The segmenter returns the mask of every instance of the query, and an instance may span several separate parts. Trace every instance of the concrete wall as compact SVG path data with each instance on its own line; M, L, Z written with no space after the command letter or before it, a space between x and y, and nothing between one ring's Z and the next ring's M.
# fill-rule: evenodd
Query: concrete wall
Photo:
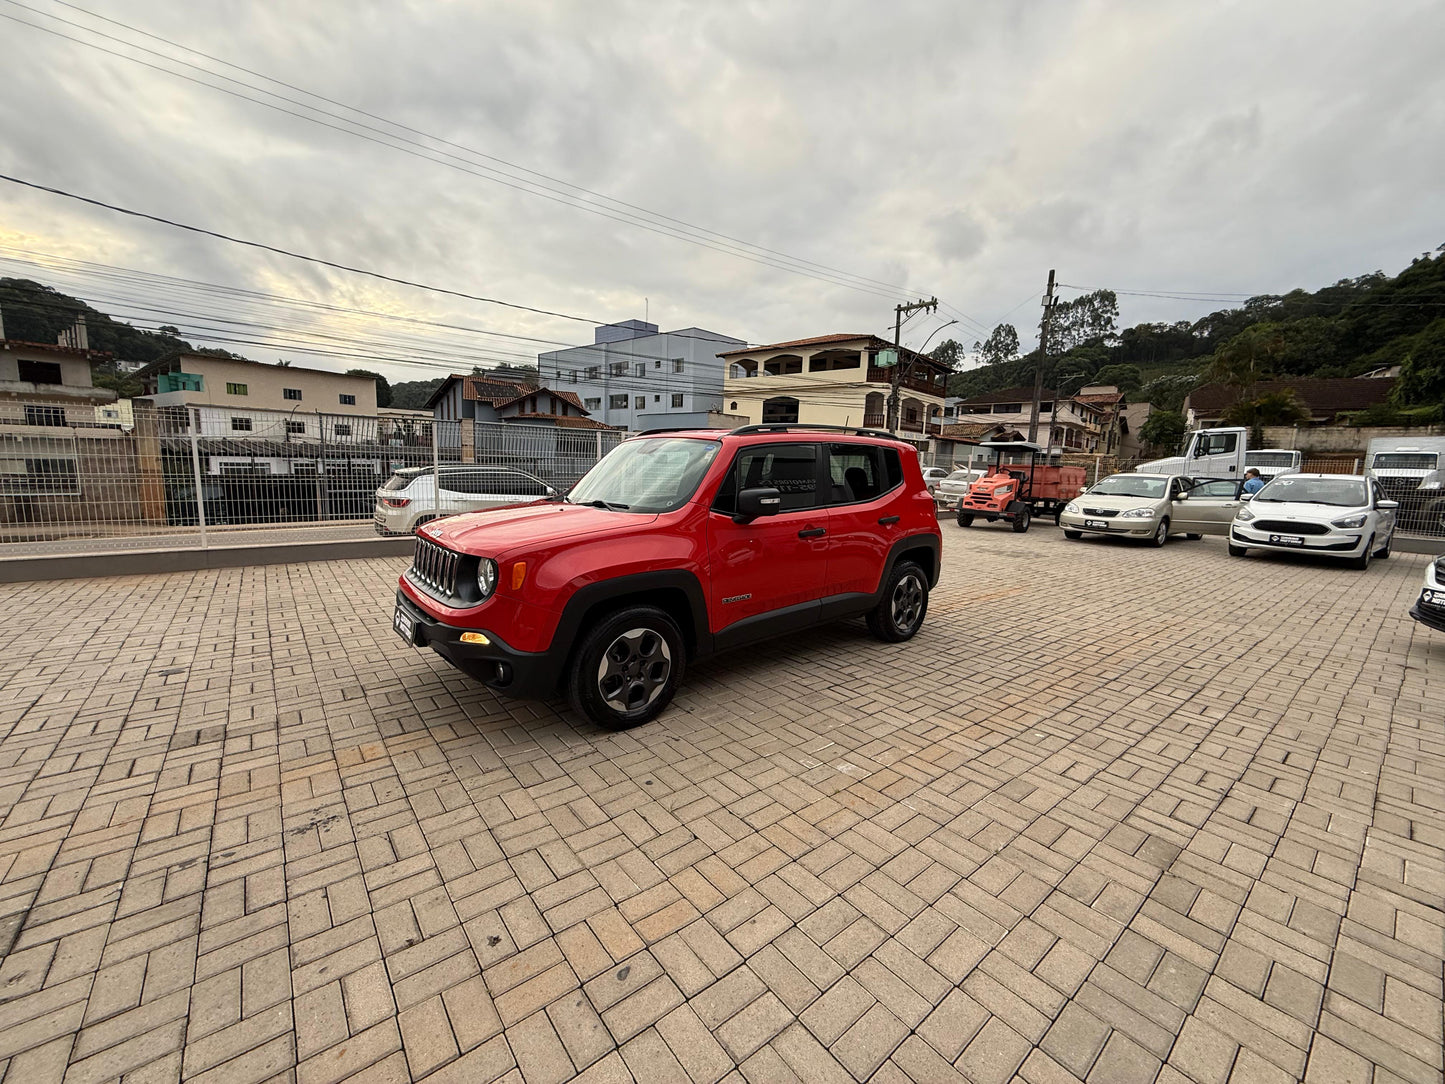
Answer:
M1263 432L1266 447L1303 450L1308 455L1363 455L1372 439L1397 437L1403 439L1445 435L1445 427L1357 427L1334 426L1312 427L1265 426Z
M68 387L81 387L90 388L92 384L90 362L87 357L50 350L36 350L30 351L10 345L0 348L0 382L20 382L19 365L20 360L58 364L61 372L61 384ZM42 390L46 385L37 385Z

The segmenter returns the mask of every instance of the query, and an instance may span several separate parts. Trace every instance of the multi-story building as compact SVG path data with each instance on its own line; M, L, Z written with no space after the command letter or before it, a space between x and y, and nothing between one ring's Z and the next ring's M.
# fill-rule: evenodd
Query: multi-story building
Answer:
M725 366L718 351L743 344L744 340L699 328L686 328L659 334L658 326L635 319L595 328L593 345L572 347L540 354L538 360L541 379L554 388L575 393L591 416L607 425L635 431L666 427L709 424L708 415L722 409Z
M724 388L724 411L745 416L752 422L797 422L882 428L888 425L888 398L898 369L878 366L880 352L896 349L885 340L869 334L834 334L726 352L720 355L729 366ZM925 441L929 421L942 416L948 371L946 365L903 347L899 352L901 369L898 432L904 439L921 444Z
M187 407L199 423L198 436L284 440L310 438L338 443L372 439L377 410L375 381L369 377L352 376L329 371L198 354L179 354L151 363L137 372L144 385L146 397L160 407Z
M1100 439L1113 406L1080 398L1058 397L1053 390L1045 389L1041 394L1039 417L1039 442L1054 451L1095 453L1101 451ZM987 440L1028 438L1032 413L1033 386L1010 388L982 395L957 400L953 405L954 413L950 421L969 437Z

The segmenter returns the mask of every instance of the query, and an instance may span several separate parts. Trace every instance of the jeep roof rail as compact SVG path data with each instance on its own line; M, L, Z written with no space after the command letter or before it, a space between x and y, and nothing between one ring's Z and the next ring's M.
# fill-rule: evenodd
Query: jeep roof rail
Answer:
M783 433L801 430L836 432L898 441L902 441L901 437L887 432L859 427L809 423L764 423L746 425L730 431L731 435L778 432Z

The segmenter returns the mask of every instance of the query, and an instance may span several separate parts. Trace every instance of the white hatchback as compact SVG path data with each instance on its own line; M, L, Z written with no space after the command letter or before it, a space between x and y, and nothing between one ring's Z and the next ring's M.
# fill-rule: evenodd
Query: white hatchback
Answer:
M558 495L555 489L536 477L515 468L474 465L445 465L440 467L440 485L433 467L399 469L376 492L374 523L376 533L384 535L411 534L421 524L441 517L532 501Z
M1375 480L1353 475L1321 474L1289 474L1273 479L1236 513L1230 532L1228 550L1231 556L1245 556L1251 548L1305 552L1343 558L1357 569L1366 569L1372 557L1389 558L1399 503L1386 499Z
M959 468L954 470L939 482L933 490L935 499L947 508L954 508L962 498L967 495L971 485L983 477L985 472L980 469Z

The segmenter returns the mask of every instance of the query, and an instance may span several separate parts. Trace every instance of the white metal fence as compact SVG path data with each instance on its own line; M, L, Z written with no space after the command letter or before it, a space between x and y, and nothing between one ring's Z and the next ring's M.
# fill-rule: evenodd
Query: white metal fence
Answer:
M14 401L0 403L0 557L369 537L378 488L398 469L467 463L522 469L564 493L623 436L618 432L524 424L433 421L429 418L227 411L223 422L211 417L208 408L160 407L137 402L132 409Z

